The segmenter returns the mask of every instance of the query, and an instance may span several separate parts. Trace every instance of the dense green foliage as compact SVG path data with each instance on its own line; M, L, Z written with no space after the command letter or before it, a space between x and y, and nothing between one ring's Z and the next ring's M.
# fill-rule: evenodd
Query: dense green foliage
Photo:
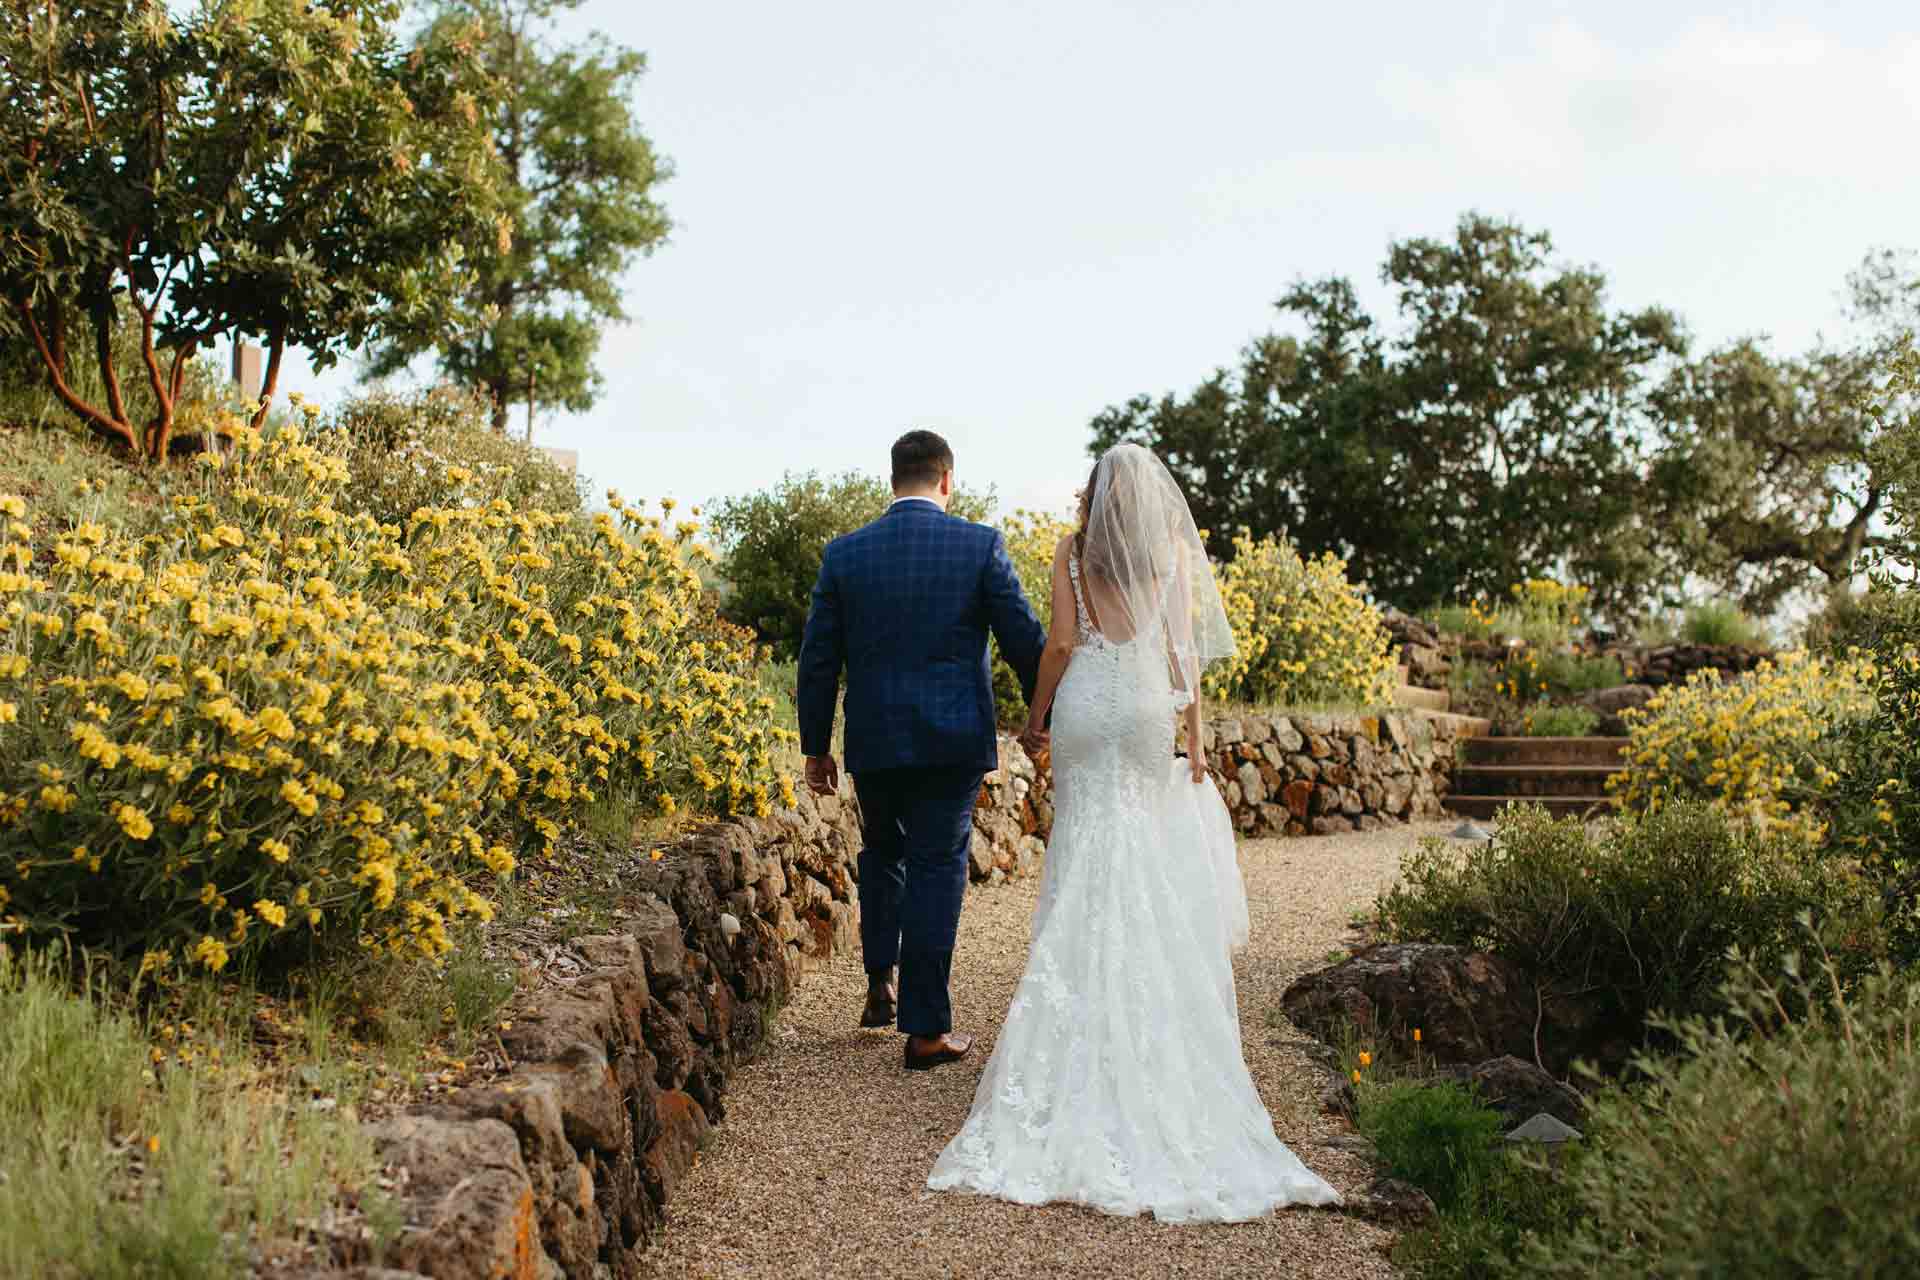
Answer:
M1562 1172L1585 1153L1578 1145L1560 1154L1553 1173L1536 1153L1518 1151L1500 1141L1501 1117L1483 1106L1468 1089L1454 1082L1413 1079L1378 1081L1364 1079L1357 1094L1357 1127L1374 1141L1388 1174L1426 1190L1441 1213L1436 1223L1407 1233L1393 1247L1394 1264L1416 1280L1492 1280L1525 1274L1517 1260L1529 1237L1563 1233L1576 1222L1576 1208Z
M1579 996L1593 1004L1602 1023L1630 1042L1639 1040L1652 1010L1688 1013L1715 1008L1728 948L1738 946L1757 958L1776 959L1797 943L1796 917L1810 910L1841 934L1871 912L1845 874L1795 838L1761 836L1701 804L1684 802L1593 828L1576 819L1554 819L1537 807L1514 806L1501 815L1494 840L1457 849L1431 839L1403 860L1401 882L1377 901L1377 919L1385 935L1396 939L1449 944L1493 952L1517 963L1550 993Z
M1583 1280L1673 1280L1732 1275L1748 1280L1888 1280L1909 1275L1920 1248L1920 1059L1920 985L1881 972L1846 992L1830 967L1807 979L1765 980L1771 969L1743 966L1726 994L1732 1017L1662 1023L1675 1053L1641 1060L1644 1087L1604 1094L1589 1112L1586 1130L1595 1152L1567 1174L1578 1225L1530 1242L1521 1274Z
M325 4L207 0L187 10L143 0L111 0L97 5L21 6L0 29L0 59L12 76L0 109L0 302L0 341L29 351L67 410L121 450L154 459L168 453L191 359L205 342L232 331L264 337L270 345L269 392L286 345L302 346L318 364L403 327L439 329L473 265L468 246L490 246L507 235L478 106L489 95L482 71L465 42L432 34L409 46L394 34L398 0L332 0ZM128 399L113 351L128 304L137 319L143 398ZM69 372L91 363L98 393L84 397Z
M1367 1085L1359 1099L1357 1128L1373 1142L1390 1173L1423 1189L1443 1213L1462 1207L1489 1176L1499 1157L1494 1145L1501 1134L1500 1116L1479 1104L1468 1087L1453 1082L1425 1083L1401 1081Z
M1613 312L1598 272L1554 265L1548 236L1497 220L1469 215L1450 240L1415 239L1392 244L1381 272L1398 309L1396 332L1363 310L1352 285L1340 277L1298 283L1276 303L1303 335L1259 338L1245 350L1238 372L1218 372L1188 397L1140 398L1102 413L1093 423L1096 450L1127 438L1153 447L1181 479L1200 525L1212 530L1222 556L1231 530L1286 531L1307 551L1334 550L1377 595L1411 610L1474 594L1488 596L1566 563L1605 594L1630 594L1642 565L1619 552L1615 536L1632 518L1633 439L1644 424L1646 395L1686 346L1676 321L1663 311Z
M433 33L470 43L492 79L493 91L480 107L504 175L503 195L513 229L512 244L480 261L463 298L463 325L454 331L422 323L392 330L373 367L376 373L396 371L426 352L436 355L442 375L462 385L484 387L493 402L495 429L504 431L512 403L581 411L596 402L603 382L594 362L605 327L626 320L624 279L634 259L665 242L670 224L654 190L670 173L634 118L632 101L646 65L644 56L597 35L573 47L552 49L542 35L557 13L577 8L581 0L427 0Z
M580 482L566 470L523 443L487 430L491 406L482 395L440 386L412 396L377 391L346 401L323 421L348 469L342 504L386 523L404 525L417 509L502 500L514 511L579 512L583 506ZM466 478L458 481L448 479L451 468L459 468Z
M783 659L797 658L814 586L826 543L882 516L893 498L886 480L854 471L827 478L816 472L790 473L769 490L720 500L710 513L711 527L721 555L720 569L729 586L722 608L726 618L751 629ZM958 489L949 510L962 518L983 522L992 512L993 495Z

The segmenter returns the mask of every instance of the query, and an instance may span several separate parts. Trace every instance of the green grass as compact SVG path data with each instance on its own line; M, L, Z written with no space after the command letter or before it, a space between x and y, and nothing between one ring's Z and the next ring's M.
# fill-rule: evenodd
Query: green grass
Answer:
M1524 721L1526 735L1534 737L1591 737L1599 726L1601 717L1591 709L1577 706L1547 706L1528 712Z
M301 1220L316 1217L344 1185L371 1191L378 1165L349 1107L322 1111L274 1086L247 1044L218 1027L182 1020L157 1029L113 996L95 974L74 975L57 956L0 949L0 1153L0 1274L51 1278L220 1277L245 1275L248 1246L298 1239ZM165 1063L155 1062L155 1043L176 1048Z
M1758 647L1765 640L1762 625L1730 602L1717 599L1688 607L1681 624L1680 635L1687 643L1701 645Z

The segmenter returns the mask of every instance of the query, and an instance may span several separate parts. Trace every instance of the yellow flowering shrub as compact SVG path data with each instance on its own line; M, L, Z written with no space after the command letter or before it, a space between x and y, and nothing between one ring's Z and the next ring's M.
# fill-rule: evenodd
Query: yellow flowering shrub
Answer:
M1641 709L1624 712L1630 738L1625 769L1608 780L1607 789L1631 809L1655 812L1679 797L1702 798L1722 812L1761 831L1786 831L1816 843L1828 834L1827 801L1839 782L1837 730L1873 711L1874 667L1869 660L1853 657L1829 661L1796 650L1730 680L1715 670L1698 671L1683 685L1664 688Z
M1060 540L1074 531L1076 525L1060 517L1021 509L1001 521L1000 526L1011 559L1027 597L1043 626L1050 626L1052 613L1052 561ZM995 697L1001 723L1013 726L1024 719L1025 707L1017 678L996 650L993 672Z
M1569 629L1580 624L1591 591L1585 586L1564 584L1552 578L1536 578L1513 584L1510 589L1516 613L1524 623Z
M1235 557L1216 571L1238 651L1234 659L1211 666L1203 686L1208 697L1264 705L1332 703L1374 705L1390 700L1396 657L1380 614L1347 578L1345 562L1330 553L1305 561L1288 541L1268 536L1257 541L1244 531L1234 540Z
M753 687L757 654L748 635L713 618L694 567L696 524L672 528L613 497L611 512L589 516L513 508L502 500L418 508L402 523L382 523L337 501L349 472L339 450L290 426L268 439L231 423L232 453L208 457L153 532L134 538L93 523L36 525L20 496L0 496L8 533L0 564L0 931L64 931L158 967L185 960L214 970L284 934L439 956L453 921L490 915L487 880L512 874L522 851L548 849L577 808L610 795L672 810L766 813L793 785L775 773L771 754L786 735ZM451 464L437 482L458 503L464 480Z

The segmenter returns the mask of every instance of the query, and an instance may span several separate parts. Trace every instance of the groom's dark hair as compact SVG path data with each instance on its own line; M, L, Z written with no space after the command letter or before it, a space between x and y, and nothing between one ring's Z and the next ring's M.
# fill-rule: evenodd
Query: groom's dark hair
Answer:
M894 490L935 487L939 484L942 474L954 468L954 454L944 438L929 430L912 430L895 441L891 451L891 482Z

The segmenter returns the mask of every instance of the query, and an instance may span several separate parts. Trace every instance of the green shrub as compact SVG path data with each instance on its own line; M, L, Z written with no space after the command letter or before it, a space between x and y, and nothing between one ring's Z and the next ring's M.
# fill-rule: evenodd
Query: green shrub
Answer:
M1796 916L1810 910L1840 929L1857 928L1871 914L1854 881L1796 837L1758 834L1698 802L1682 802L1650 815L1628 815L1594 829L1576 818L1554 819L1539 807L1514 806L1502 811L1493 840L1458 849L1430 839L1402 861L1400 882L1377 901L1376 916L1383 933L1397 940L1443 943L1492 952L1515 962L1550 992L1592 994L1602 1025L1627 1040L1638 1040L1656 1008L1686 1014L1714 1007L1728 949L1736 945L1759 958L1783 956L1796 936Z
M1920 658L1920 619L1914 613L1920 594L1877 591L1888 603L1876 609L1878 621L1870 636L1876 654L1870 684L1871 710L1838 726L1832 735L1836 780L1826 800L1832 819L1832 841L1837 848L1856 858L1881 899L1892 953L1908 963L1920 963Z
M1588 1143L1570 1143L1558 1153L1550 1170L1538 1153L1502 1151L1474 1187L1467 1202L1429 1226L1409 1232L1396 1242L1392 1256L1394 1264L1413 1280L1505 1280L1530 1275L1522 1257L1530 1240L1550 1240L1569 1232L1579 1220L1580 1209L1570 1190L1567 1174L1587 1154Z
M1430 611L1425 617L1440 633L1459 636L1465 639L1480 641L1488 639L1501 626L1501 617L1497 611L1489 611L1477 603L1445 606Z
M1376 1084L1363 1082L1357 1110L1358 1129L1374 1143L1390 1174L1424 1189L1443 1213L1466 1205L1477 1186L1486 1180L1500 1155L1493 1144L1500 1139L1502 1127L1500 1115L1481 1105L1469 1089L1453 1082L1396 1081Z
M1920 1249L1920 984L1881 972L1844 997L1830 965L1811 980L1763 981L1763 967L1740 966L1725 1000L1734 1016L1666 1023L1678 1051L1669 1057L1641 1059L1645 1088L1598 1097L1585 1127L1595 1152L1568 1175L1580 1219L1569 1231L1528 1244L1526 1274L1584 1280L1675 1280L1721 1276L1755 1280L1872 1280L1911 1276Z
M1625 670L1617 656L1610 655L1588 656L1565 653L1551 653L1542 658L1540 665L1540 678L1551 697L1574 697L1596 690L1616 687L1626 682Z
M1710 601L1691 606L1686 610L1680 629L1680 637L1685 643L1701 645L1757 647L1763 640L1763 628L1736 605L1727 601Z
M771 489L719 501L710 512L711 530L720 551L720 571L727 585L722 612L732 622L752 629L782 660L798 657L812 592L827 543L882 516L893 498L887 481L852 471L828 479L812 471L788 474ZM955 492L949 511L968 520L985 521L995 502L991 491L981 495L962 488Z
M1590 708L1575 706L1543 706L1526 714L1524 725L1526 735L1540 737L1585 737L1593 735L1600 723L1600 716Z
M484 505L498 498L515 511L578 512L583 506L581 481L540 451L491 429L491 404L481 392L441 386L413 396L374 392L346 402L324 420L308 411L307 422L324 427L320 442L344 459L348 473L338 501L344 510L366 513L382 523L404 526L415 511L425 508Z

